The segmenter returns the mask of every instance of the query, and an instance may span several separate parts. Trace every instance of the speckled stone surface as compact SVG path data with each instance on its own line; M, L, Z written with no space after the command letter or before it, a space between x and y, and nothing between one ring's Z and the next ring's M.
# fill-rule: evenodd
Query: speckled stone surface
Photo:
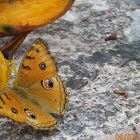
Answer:
M36 130L29 126L21 126L7 119L0 119L0 140L80 140L115 140L116 134L123 134L124 136L130 134L140 134L140 57L140 1L138 0L76 0L70 11L60 19L49 25L33 31L26 39L18 51L15 57L18 66L24 53L28 46L37 38L41 37L49 44L51 52L56 58L59 64L59 73L63 78L66 84L70 96L69 101L68 108L63 118L58 118L59 125L55 130L51 131ZM126 99L112 92L117 89L128 93L129 97ZM117 32L118 40L103 41L105 37L110 35ZM4 38L0 40L1 47L10 38Z

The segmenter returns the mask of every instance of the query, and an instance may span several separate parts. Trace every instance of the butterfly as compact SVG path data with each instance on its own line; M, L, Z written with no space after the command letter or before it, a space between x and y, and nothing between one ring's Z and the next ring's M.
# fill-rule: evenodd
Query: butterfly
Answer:
M12 88L2 91L0 95L0 115L8 117L17 122L26 123L36 128L41 129L46 129L51 130L55 128L58 124L58 123L55 118L49 113L53 113L59 115L63 115L67 107L68 101L68 96L69 96L67 92L66 87L62 79L58 73L58 63L56 62L54 57L52 56L50 50L49 52L48 44L44 42L40 37L33 42L27 50L23 57L18 70L17 77L17 82Z

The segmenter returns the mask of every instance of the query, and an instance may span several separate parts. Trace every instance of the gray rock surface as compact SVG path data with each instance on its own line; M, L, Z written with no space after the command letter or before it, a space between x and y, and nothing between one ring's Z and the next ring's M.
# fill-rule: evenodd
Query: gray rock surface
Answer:
M7 119L0 119L0 140L80 140L115 140L115 136L119 136L116 134L122 134L128 136L128 134L140 134L140 87L140 1L138 0L76 0L70 11L64 16L50 25L43 27L32 32L26 39L16 54L16 63L18 66L25 51L32 42L37 38L41 37L49 44L51 52L56 58L59 64L59 73L63 78L66 84L70 96L69 101L68 108L63 118L58 118L59 122L59 126L55 130L51 131L36 130L29 126L21 126ZM129 95L128 100L112 92L117 89L125 92ZM117 32L118 40L103 41L105 37L110 35ZM10 38L4 38L0 40L1 47Z

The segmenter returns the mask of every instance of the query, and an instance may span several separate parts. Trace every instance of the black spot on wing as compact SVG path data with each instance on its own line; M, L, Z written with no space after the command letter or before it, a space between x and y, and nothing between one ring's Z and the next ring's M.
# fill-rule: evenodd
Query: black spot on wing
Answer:
M0 99L3 103L4 105L5 103L1 96L0 95Z
M24 109L25 113L27 117L34 120L35 119L37 119L36 115L31 111L27 109Z
M20 74L20 76L26 78L25 76Z
M22 68L27 70L31 70L29 66L25 66L23 63Z
M40 53L40 50L39 49L35 47L35 51L38 53Z
M20 71L20 76L25 77L23 78L27 78L27 75L25 73L21 72Z
M15 108L11 108L11 110L14 114L18 114L18 112Z
M22 72L20 73L27 77L28 76L24 73Z
M43 79L41 82L42 87L45 89L43 83Z
M34 59L36 58L34 57L33 57L26 55L25 59L35 60Z
M4 94L8 100L11 100L5 92Z
M45 70L47 68L46 63L42 62L39 64L39 68L42 70Z

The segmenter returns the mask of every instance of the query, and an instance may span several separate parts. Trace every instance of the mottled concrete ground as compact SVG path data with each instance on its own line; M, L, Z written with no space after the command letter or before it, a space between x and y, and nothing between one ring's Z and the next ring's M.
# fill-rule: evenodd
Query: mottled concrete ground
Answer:
M16 55L16 62L18 65L26 49L36 38L41 37L49 44L51 51L59 63L59 73L65 81L69 94L70 94L68 107L67 111L62 119L59 119L59 126L53 131L48 131L36 130L29 126L20 126L9 120L4 119L0 119L0 140L80 140L115 140L116 134L122 134L127 136L131 133L131 140L132 140L132 134L135 134L135 140L138 133L140 134L140 57L140 0L76 0L76 2L68 13L60 19L53 23L47 26L36 30L29 35L20 48ZM124 91L129 95L128 100L119 95L112 93L116 89ZM117 33L118 40L104 41L104 38L113 33ZM5 38L0 40L1 46L9 39Z

